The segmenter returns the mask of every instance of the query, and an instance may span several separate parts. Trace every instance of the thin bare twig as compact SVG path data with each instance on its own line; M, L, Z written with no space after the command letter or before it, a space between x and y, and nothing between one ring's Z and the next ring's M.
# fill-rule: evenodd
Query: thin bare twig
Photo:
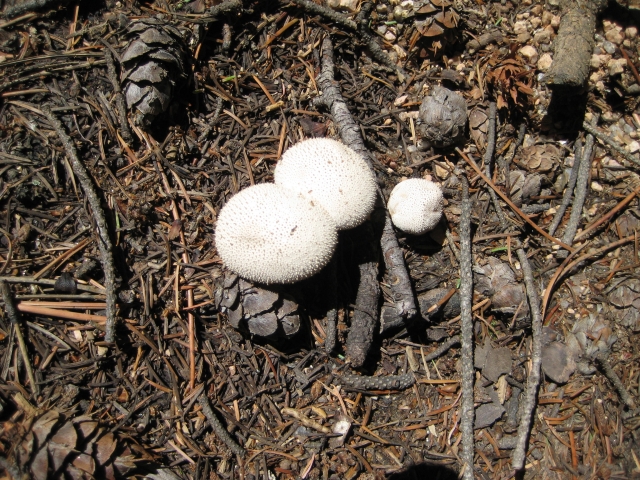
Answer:
M607 379L612 383L625 405L631 409L635 409L635 402L633 398L626 389L620 378L613 369L607 358L607 353L602 352L595 357L596 362L598 363Z
M108 77L113 87L114 91L117 110L117 117L120 128L122 139L130 145L133 141L133 137L128 124L125 98L122 92L114 61L113 54L108 46L104 51Z
M586 139L578 172L578 176L575 191L575 196L569 220L566 227L562 238L563 242L569 245L573 244L575 235L582 217L582 211L588 191L591 166L591 158L594 142L594 138L590 133ZM592 121L594 125L597 124L599 116L595 114Z
M621 201L611 210L606 214L596 221L587 227L577 235L573 240L578 241L588 236L592 233L599 227L610 220L614 215L631 202L640 192L640 185L626 197Z
M4 281L0 281L0 288L3 301L4 301L6 314L14 328L18 342L19 348L25 367L29 381L32 393L36 395L39 393L39 388L36 382L32 367L29 358L26 343L23 336L20 323L20 315L14 303L11 291L8 284Z
M492 167L495 148L496 136L496 124L497 108L495 102L491 102L489 106L489 113L488 120L489 122L487 136L487 144L484 157L485 169L485 173L488 178L492 178ZM497 195L493 189L489 189L488 191L500 223L502 230L506 230L509 228L509 224L506 219L504 212L499 202Z
M517 253L522 270L531 313L532 326L531 368L529 372L523 400L520 406L520 420L517 443L512 458L512 466L515 471L521 471L524 467L526 452L534 410L537 403L537 397L540 380L540 375L542 356L542 318L540 310L540 301L530 264L524 249L518 248Z
M443 355L451 348L455 345L459 344L461 340L460 335L455 335L443 343L438 346L435 350L424 356L424 361L427 362L434 360L439 357Z
M625 148L609 136L601 132L594 126L585 121L583 125L584 130L595 137L610 148L624 157L628 161L640 166L640 160L624 149Z
M334 72L333 49L331 40L328 36L323 42L322 70L315 80L323 93L317 102L326 106L331 112L343 143L350 146L363 157L373 172L373 161L370 153L364 144L360 131L349 111L338 86L334 82ZM385 209L385 224L381 240L382 252L389 276L394 280L390 282L397 313L402 318L410 318L416 314L417 310L410 279L404 260L403 252L399 245L393 229L389 215ZM354 314L358 314L358 308ZM378 194L382 197L379 190ZM370 266L372 270L374 265Z
M90 205L97 228L100 257L105 279L106 297L106 330L105 341L111 343L115 341L116 309L116 280L111 240L103 209L90 176L78 157L77 152L72 140L66 132L60 120L53 114L48 106L43 106L42 111L53 127L65 149L67 156L85 194L87 201Z
M474 418L474 376L473 353L473 323L472 306L473 286L471 232L471 205L469 199L469 187L466 175L460 175L462 186L462 212L460 220L460 288L461 334L462 352L461 350L462 376L461 422L460 427L462 438L462 451L461 458L463 462L464 480L473 480L474 440L473 432Z
M574 163L571 171L569 180L564 193L561 205L558 208L554 218L549 228L549 234L554 235L563 218L565 212L571 202L572 195L577 181L579 168L582 156L582 143L579 138L574 145Z
M220 421L211 407L206 393L206 389L204 389L198 399L200 405L203 413L207 419L213 431L224 444L237 456L242 457L246 454L246 450L235 441L228 432L224 425Z

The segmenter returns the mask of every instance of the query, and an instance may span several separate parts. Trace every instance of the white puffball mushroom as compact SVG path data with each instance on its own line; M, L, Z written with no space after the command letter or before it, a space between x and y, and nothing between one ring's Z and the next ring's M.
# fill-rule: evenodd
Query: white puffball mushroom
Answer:
M349 229L362 223L373 210L377 192L375 179L373 173L362 156L350 148L335 140L324 138L315 138L302 141L285 151L274 172L274 183L301 194L320 204L331 216L339 230Z
M220 211L215 233L216 246L220 257L229 269L248 280L260 283L292 283L311 276L319 271L329 262L337 243L337 231L334 223L323 208L304 197L274 184L259 184L245 189L233 196Z
M393 223L396 227L410 234L421 235L433 229L438 223L442 215L443 205L443 197L441 188L436 184L428 180L415 178L403 181L397 184L391 192L387 206Z

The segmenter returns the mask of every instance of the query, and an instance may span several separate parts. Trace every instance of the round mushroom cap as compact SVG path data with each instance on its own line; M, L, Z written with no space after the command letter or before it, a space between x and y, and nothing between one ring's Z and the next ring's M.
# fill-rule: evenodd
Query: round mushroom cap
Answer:
M337 231L334 223L324 209L298 194L274 184L261 184L246 188L231 198L220 212L215 233L216 247L221 258L229 269L245 279L263 284L280 283L292 283L311 276L320 270L329 262L337 243Z
M391 192L387 206L393 223L396 227L408 233L418 235L423 234L433 229L438 223L442 215L443 205L443 197L441 188L436 184L428 180L415 178L403 181L397 184Z
M330 214L339 230L349 229L362 223L373 210L377 192L375 179L373 173L362 156L350 148L335 140L324 138L315 138L302 141L285 151L274 172L274 183L301 194L318 203Z

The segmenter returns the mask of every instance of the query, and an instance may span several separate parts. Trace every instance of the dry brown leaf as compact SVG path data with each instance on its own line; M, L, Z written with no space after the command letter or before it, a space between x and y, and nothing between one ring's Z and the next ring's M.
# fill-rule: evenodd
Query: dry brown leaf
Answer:
M94 445L95 451L95 457L97 461L100 465L105 465L111 458L117 446L117 443L112 432L108 432L96 441Z

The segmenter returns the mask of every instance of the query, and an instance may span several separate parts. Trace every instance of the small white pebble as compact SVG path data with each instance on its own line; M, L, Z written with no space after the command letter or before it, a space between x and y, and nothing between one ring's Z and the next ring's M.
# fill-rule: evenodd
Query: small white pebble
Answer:
M639 151L640 151L640 143L637 141L633 141L627 145L627 147L630 153L635 153Z
M536 64L538 59L538 53L535 47L531 46L532 45L528 45L523 47L519 50L519 53L529 62L527 63Z
M597 192L602 192L604 189L602 185L595 181L594 180L591 184L591 189Z
M633 39L637 36L638 32L638 31L637 27L633 26L632 26L625 29L625 36L629 39Z
M552 57L550 53L544 53L540 58L537 63L537 68L543 72L548 70L551 66L553 62L553 61Z
M568 308L567 311L567 313L572 315L575 314L575 310L572 308Z

